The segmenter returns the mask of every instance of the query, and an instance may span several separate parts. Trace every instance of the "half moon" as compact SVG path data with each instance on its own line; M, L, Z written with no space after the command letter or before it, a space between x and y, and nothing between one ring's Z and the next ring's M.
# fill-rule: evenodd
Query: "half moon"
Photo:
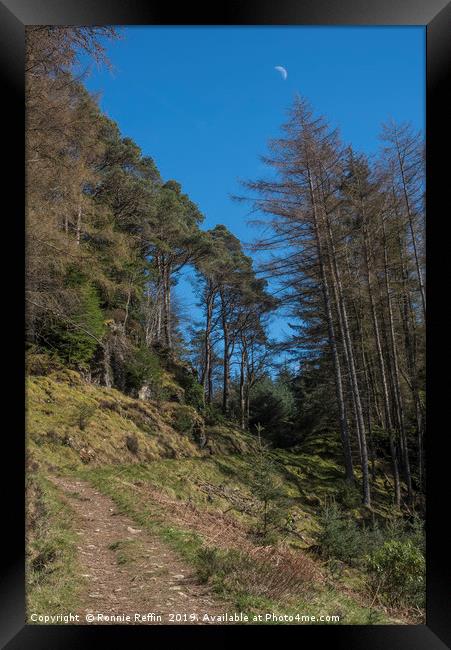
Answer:
M287 70L282 66L275 66L275 70L277 70L281 75L284 81L285 80L286 80L288 75Z

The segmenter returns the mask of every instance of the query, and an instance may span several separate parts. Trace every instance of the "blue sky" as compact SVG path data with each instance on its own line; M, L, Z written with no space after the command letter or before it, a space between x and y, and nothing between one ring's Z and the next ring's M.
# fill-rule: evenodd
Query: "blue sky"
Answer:
M256 229L246 224L250 207L231 201L230 196L240 192L239 179L255 179L264 173L258 156L265 153L267 140L278 134L288 108L297 92L307 97L317 112L326 115L332 124L339 127L343 138L357 149L371 154L377 151L380 124L388 118L412 122L415 127L423 130L425 117L425 28L418 27L122 27L122 40L106 44L114 72L93 67L85 83L90 90L100 93L101 108L118 123L123 135L133 138L145 154L153 157L164 179L176 178L205 216L204 228L223 223L245 243L257 237ZM176 293L187 311L193 308L195 301L186 277L180 281ZM275 319L271 329L275 337L287 328L280 319ZM278 64L289 71L286 82L274 68Z

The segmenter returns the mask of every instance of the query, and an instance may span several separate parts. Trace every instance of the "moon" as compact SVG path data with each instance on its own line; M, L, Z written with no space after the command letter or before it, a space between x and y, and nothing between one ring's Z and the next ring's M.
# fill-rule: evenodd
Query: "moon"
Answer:
M283 80L286 80L288 75L287 70L282 66L275 66L275 68L274 69L281 73Z

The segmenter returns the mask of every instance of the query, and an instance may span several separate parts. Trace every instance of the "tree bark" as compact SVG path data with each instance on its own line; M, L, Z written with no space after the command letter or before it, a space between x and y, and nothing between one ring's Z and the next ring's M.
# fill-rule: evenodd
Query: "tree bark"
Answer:
M171 262L165 261L163 265L163 333L164 343L168 350L172 348L171 316Z
M229 410L230 376L230 370L229 366L230 356L230 351L229 328L227 320L226 307L223 293L221 290L221 316L223 335L223 344L224 348L223 355L223 395L222 406L224 414L227 414Z
M396 504L399 506L401 502L401 490L395 440L394 441L390 401L387 380L385 362L382 349L379 326L372 286L372 276L369 245L369 238L366 223L366 215L362 209L362 223L363 239L364 257L366 266L367 282L367 287L370 304L370 309L375 341L383 394L385 415L385 427L389 436L389 441L395 490L395 496Z
M82 218L82 209L81 202L80 200L78 207L77 213L76 232L76 239L77 245L80 245L81 238Z
M329 287L324 264L324 255L317 211L317 205L310 168L307 171L313 217L314 232L318 256L321 283L327 324L329 344L332 356L335 378L336 395L339 413L339 419L340 433L344 457L346 480L351 483L355 482L352 457L343 389L342 373L335 334Z
M345 359L348 369L350 379L352 398L355 413L361 459L363 484L364 503L369 506L371 501L368 466L368 453L364 419L359 387L357 377L353 346L351 339L346 305L344 300L340 269L339 270L337 252L335 246L330 222L327 213L324 218L330 251L328 256L333 290L337 307L338 322L344 344Z
M404 165L399 147L398 140L396 143L398 160L400 168L404 199L405 201L413 248L414 254L415 264L419 285L422 302L424 317L426 320L426 300L424 284L421 268L419 261L416 238L410 201L405 175Z
M204 365L202 379L204 402L210 402L211 398L209 385L211 380L211 356L212 352L211 347L211 340L212 318L214 303L214 292L207 286L206 318L206 323L204 341Z
M421 490L423 486L424 469L423 446L423 428L424 416L419 393L418 382L418 372L416 358L416 322L412 306L408 285L407 286L408 273L405 267L403 244L400 231L398 229L398 243L401 268L402 289L402 293L400 309L402 322L404 331L404 341L408 371L410 379L408 383L414 401L417 432L418 461L419 479L419 489Z
M246 415L245 382L245 372L247 352L246 349L245 342L242 342L241 354L240 365L240 380L239 389L240 411L241 428L244 430L246 429Z
M393 380L397 414L401 439L401 446L405 471L405 475L408 492L409 502L412 498L412 487L409 454L404 421L404 411L400 383L397 346L396 342L394 326L393 312L388 273L389 273L388 265L386 232L384 215L382 215L383 248L384 254L384 280L388 315L389 325L389 335L391 347L391 353L393 369Z

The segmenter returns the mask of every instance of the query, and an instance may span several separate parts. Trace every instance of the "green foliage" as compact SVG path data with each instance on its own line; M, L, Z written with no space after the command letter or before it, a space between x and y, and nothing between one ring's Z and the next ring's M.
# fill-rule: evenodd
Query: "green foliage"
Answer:
M268 543L274 542L277 536L277 528L282 522L286 514L284 506L280 477L277 472L275 462L271 457L269 451L261 442L258 449L253 456L252 468L249 478L252 489L253 496L259 501L257 516L256 534Z
M417 517L409 523L399 517L390 519L383 528L376 523L371 527L360 525L340 508L336 503L332 502L323 509L320 518L321 531L318 538L322 555L330 561L332 567L337 560L351 564L359 563L360 568L368 575L368 589L373 599L378 599L380 603L391 607L400 606L424 607L424 590L425 570L423 526Z
M339 485L339 497L341 504L345 509L350 510L354 509L359 507L361 503L361 495L357 485L348 483L348 481L344 480Z
M256 384L251 393L250 408L250 424L251 428L255 427L256 423L261 423L274 444L278 446L284 446L292 441L290 436L295 403L292 391L284 381L275 381L267 377Z
M173 351L163 347L157 347L158 357L162 367L168 371L175 382L183 391L183 398L179 400L199 411L204 411L204 406L203 389L197 378L197 374L193 367L184 361L177 355Z
M125 363L125 379L126 389L131 392L139 390L146 383L155 396L161 387L162 381L162 372L157 355L147 347L143 345L133 349Z
M379 599L381 603L390 606L412 606L423 607L425 594L425 558L421 551L411 541L389 540L367 558L367 570L369 574L369 589L372 596Z
M97 410L95 405L89 403L83 402L77 406L74 412L74 424L80 428L80 430L84 431L88 425Z
M233 570L235 570L241 559L238 551L228 550L230 551L224 551L214 547L203 547L198 550L196 561L197 574L200 581L206 583L214 576L217 581L222 579Z
M177 431L186 435L191 435L193 430L193 419L191 411L182 407L176 411L175 417L173 421L174 427Z
M368 568L374 596L387 605L420 603L424 577L424 533L421 520L395 518L386 525L360 523L358 490L341 480L335 464L326 458L337 455L326 436L332 432L337 442L337 404L325 313L318 272L321 251L311 247L312 227L318 228L305 176L323 169L329 158L338 160L329 173L341 211L324 195L321 213L330 215L320 227L326 234L326 258L336 244L346 240L346 253L335 271L345 300L355 297L355 316L350 309L349 332L356 352L357 371L362 377L362 402L371 424L378 473L390 455L388 433L375 424L373 398L364 391L364 369L377 368L377 351L371 343L371 316L368 307L366 274L360 270L368 249L382 280L374 285L377 305L385 291L406 308L395 323L401 361L407 372L406 379L418 393L415 403L407 390L404 398L407 442L412 449L413 485L417 488L416 410L424 408L424 361L410 241L401 224L408 222L399 188L399 172L391 176L400 159L393 149L384 178L390 188L386 219L378 209L386 194L364 157L336 156L342 147L325 122L315 119L303 100L297 99L287 133L292 140L277 140L272 151L282 185L259 184L275 218L277 238L301 249L306 245L313 256L289 256L278 270L275 256L267 271L280 277L294 323L286 349L301 351L299 371L285 370L272 379L260 348L269 348L264 317L276 304L237 238L222 224L205 233L199 229L204 217L175 180L163 182L152 159L143 156L139 145L122 136L116 124L102 114L95 100L70 73L78 44L100 55L103 50L90 28L30 29L27 49L33 73L27 78L27 158L34 163L27 169L28 227L27 293L30 297L27 316L29 338L36 346L27 368L39 381L39 433L33 435L43 457L49 450L68 464L79 461L67 431L69 417L74 420L76 444L96 441L98 457L130 459L129 452L147 460L160 455L197 453L190 439L175 434L167 425L167 412L172 413L177 431L205 446L204 413L208 424L225 423L209 439L209 450L248 450L248 443L213 406L205 408L203 390L194 372L173 353L182 350L177 330L177 318L170 291L183 267L194 266L205 282L202 303L212 309L211 344L220 350L218 334L223 325L225 379L234 374L241 350L246 390L250 393L250 428L282 448L303 443L302 459L281 468L263 445L251 458L247 486L258 503L256 532L260 543L274 541L282 520L296 532L297 521L286 516L282 488L314 512L327 494L336 493L341 507L333 502L321 512L319 541L323 557ZM171 398L179 408L158 408L111 394L102 417L94 420L94 386L85 385L81 403L74 398L74 386L85 381L70 375L67 366L92 370L92 377L132 394L147 384L151 399ZM207 550L203 558L206 575L251 576L253 566L240 555ZM50 574L58 558L54 543L41 537L42 545L29 565L37 580ZM230 403L223 410L238 417L243 406L231 377ZM50 391L49 370L70 378L70 388ZM143 343L152 339L172 356L163 374L162 360ZM222 361L212 351L211 365L215 391ZM376 398L381 389L378 372L370 379ZM374 503L382 496L378 475L374 482ZM396 377L390 377L390 396L397 396ZM302 137L310 142L307 160L303 158ZM420 209L410 230L420 232ZM381 313L381 337L387 339L387 326ZM291 198L299 210L287 214ZM397 131L384 131L393 143ZM363 187L368 210L361 209ZM105 336L106 313L111 327ZM294 240L291 233L302 223ZM89 435L80 435L89 425ZM339 315L332 309L334 323Z
M215 404L207 404L203 410L203 414L205 422L208 426L213 426L225 424L227 420L219 406Z
M375 521L370 525L364 522L358 521L352 513L344 509L333 500L323 508L319 516L320 530L318 537L321 554L329 560L337 560L351 564L361 564L365 554L378 548L392 534L387 525L383 528ZM354 492L350 491L351 498L355 499Z
M407 520L398 515L390 517L387 522L384 533L387 540L397 540L405 542L409 541L420 551L424 554L425 552L425 538L424 521L417 515L415 514Z
M69 311L68 319L57 320L49 327L48 340L52 348L56 350L59 356L70 365L77 366L87 366L93 357L104 332L104 317L96 289L91 284L82 284L72 288L73 296L73 303Z
M184 395L186 404L190 405L200 412L203 408L203 391L202 387L194 376L190 374L186 374L179 383L185 391Z
M419 515L414 515L412 519L409 524L409 535L412 542L423 554L425 554L426 540L424 525L424 521Z
M297 430L301 432L303 439L319 433L336 429L337 412L334 388L331 378L333 373L328 356L324 356L319 359L305 360L300 373L295 378L291 385L295 395L296 403L296 417Z
M185 435L192 436L193 435L196 423L195 413L193 412L192 408L188 406L180 405L177 409L174 414L173 425L176 431Z
M334 501L324 507L319 517L320 531L318 538L321 554L328 559L336 559L345 562L350 563L364 552L361 546L362 542L362 535L354 520L346 516L340 507Z
M50 354L48 351L42 350L37 346L32 345L27 351L26 358L26 366L27 374L31 376L44 376L54 371L62 370L64 366L56 354Z

